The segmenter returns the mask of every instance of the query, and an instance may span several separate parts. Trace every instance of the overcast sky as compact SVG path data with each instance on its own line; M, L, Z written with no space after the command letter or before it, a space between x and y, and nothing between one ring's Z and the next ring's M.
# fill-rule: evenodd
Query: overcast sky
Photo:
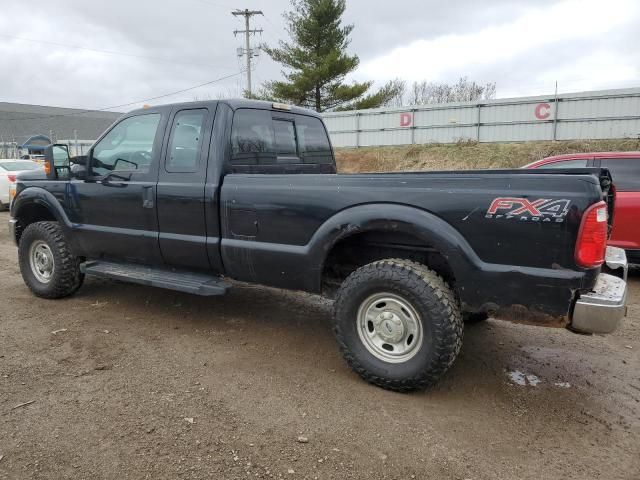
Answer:
M392 1L348 0L344 21L355 24L350 51L360 56L360 66L351 79L381 82L397 77L408 80L453 81L463 75L480 82L497 82L497 97L546 94L552 93L557 79L560 92L640 86L640 0L448 0L398 0ZM0 19L0 101L84 108L101 108L129 103L184 89L239 72L244 67L235 50L243 44L243 37L234 38L233 30L245 28L242 20L229 13L235 8L261 9L266 15L252 18L252 27L264 29L264 34L251 40L272 45L287 37L282 14L289 6L289 0L114 0L104 1L70 0L2 0ZM145 102L150 104L238 95L245 86L245 75L236 75L219 82L176 95ZM254 86L279 76L280 67L262 54L254 64ZM123 112L142 105L138 104L115 109Z

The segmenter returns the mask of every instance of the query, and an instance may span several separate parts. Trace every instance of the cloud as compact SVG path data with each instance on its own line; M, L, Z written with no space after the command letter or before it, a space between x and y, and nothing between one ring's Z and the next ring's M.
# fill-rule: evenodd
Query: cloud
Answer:
M357 77L383 79L399 76L411 80L423 80L448 81L467 74L476 79L479 72L483 81L497 81L499 92L524 90L522 84L509 85L510 80L521 79L524 70L531 91L537 90L537 85L545 86L557 80L590 88L603 85L604 76L616 81L638 82L640 76L636 66L630 66L629 57L617 51L618 44L629 40L624 38L607 38L611 33L638 24L640 8L634 0L611 0L604 6L600 0L568 0L549 7L530 7L520 12L518 16L499 24L464 33L442 35L435 38L417 40L406 46L398 47L363 64ZM514 65L523 70L514 73Z
M638 1L610 0L605 3L592 0L482 0L401 0L392 3L366 0L348 0L344 21L355 24L350 51L361 56L361 66L351 77L380 83L395 76L412 80L454 80L463 74L480 81L497 81L499 95L523 95L551 91L556 78L564 92L574 86L582 89L614 87L640 83L640 51L636 48L640 40ZM97 2L80 0L5 0L0 20L0 56L3 66L0 78L0 101L92 108L116 105L187 88L240 70L244 67L235 50L244 40L233 35L233 30L245 28L242 21L229 13L238 6L229 0L120 0ZM241 6L264 11L265 16L252 18L252 26L264 29L264 34L253 39L256 44L264 41L271 45L287 37L281 13L289 8L289 0L244 0ZM241 94L245 81L243 74L229 80L157 101L162 103ZM281 67L262 54L255 63L254 85L279 77ZM1 35L7 35L135 55L127 56L13 39Z

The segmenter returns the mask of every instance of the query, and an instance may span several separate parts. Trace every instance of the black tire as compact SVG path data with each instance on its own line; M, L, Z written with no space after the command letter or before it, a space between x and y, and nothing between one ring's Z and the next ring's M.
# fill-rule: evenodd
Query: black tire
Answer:
M490 316L485 312L465 312L463 315L463 319L465 324L475 324L480 323L487 320Z
M57 222L35 222L28 226L21 235L19 246L19 265L24 282L35 295L42 298L55 299L71 295L77 291L83 283L84 277L79 268L79 261L71 252L61 227ZM30 258L30 249L35 242L44 243L51 251L53 258L53 271L48 282L44 282L38 279L31 267Z
M348 276L339 289L334 306L334 331L342 354L352 369L368 382L389 390L404 392L424 389L434 385L454 362L462 346L463 323L458 303L454 293L442 278L422 264L402 259L386 259L363 266ZM422 342L410 358L399 363L392 363L379 358L372 353L360 336L358 324L358 311L372 296L383 291L407 301L418 315L423 331Z

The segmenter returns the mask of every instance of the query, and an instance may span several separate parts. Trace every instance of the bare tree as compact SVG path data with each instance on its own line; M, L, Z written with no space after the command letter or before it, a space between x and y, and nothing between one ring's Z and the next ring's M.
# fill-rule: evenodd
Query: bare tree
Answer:
M466 76L460 78L457 82L453 84L430 82L425 80L413 82L408 89L405 82L399 79L395 81L403 84L401 97L394 97L388 106L407 106L416 105L437 104L455 102L462 102L493 99L496 94L496 83L492 82L484 84L480 84L470 80Z
M383 106L392 107L400 107L404 105L408 93L407 88L407 81L397 78L388 82L387 86L393 93L391 97L385 102Z

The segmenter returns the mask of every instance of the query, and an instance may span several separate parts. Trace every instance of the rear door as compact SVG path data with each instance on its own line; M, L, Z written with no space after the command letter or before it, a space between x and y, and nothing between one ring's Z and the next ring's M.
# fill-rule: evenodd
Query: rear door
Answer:
M640 202L640 158L603 158L597 161L599 166L610 170L616 190L616 197L613 230L610 241L611 245L630 250L640 250L640 244Z
M159 244L164 261L171 266L198 269L210 269L210 264L207 251L207 228L205 216L205 184L212 123L215 112L215 104L211 107L189 108L177 107L171 112L169 132L163 151L163 159L159 173L157 191L157 205L159 228Z

